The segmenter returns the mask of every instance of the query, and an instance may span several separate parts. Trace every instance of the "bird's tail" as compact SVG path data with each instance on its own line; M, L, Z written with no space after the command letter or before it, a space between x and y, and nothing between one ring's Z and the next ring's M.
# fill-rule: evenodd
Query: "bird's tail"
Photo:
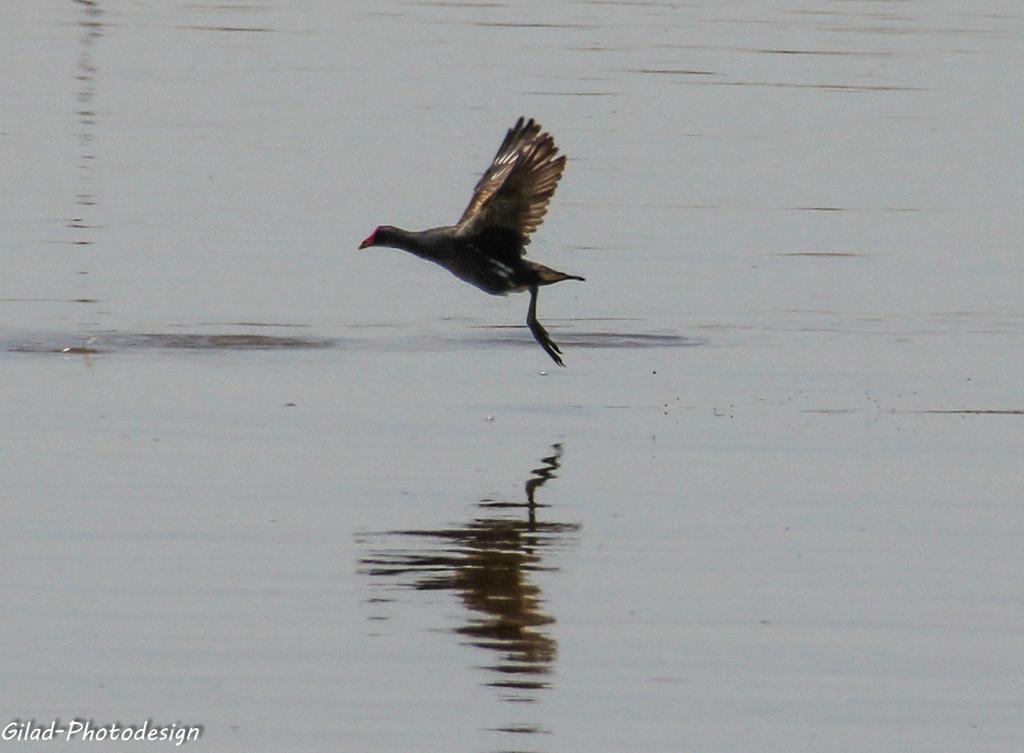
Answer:
M550 284L566 280L586 281L583 277L569 274L555 270L539 264L534 263L539 279L539 284L544 285Z

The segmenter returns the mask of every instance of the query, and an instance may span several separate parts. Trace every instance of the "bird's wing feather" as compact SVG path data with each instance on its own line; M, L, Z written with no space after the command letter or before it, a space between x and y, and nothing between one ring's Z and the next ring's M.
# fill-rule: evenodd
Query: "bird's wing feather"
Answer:
M541 131L541 126L532 119L519 118L516 124L508 131L491 164L478 182L471 200L457 226L459 235L501 235L524 247L530 240L529 236L542 222L549 203L564 169L565 156L557 156L558 150L551 136Z

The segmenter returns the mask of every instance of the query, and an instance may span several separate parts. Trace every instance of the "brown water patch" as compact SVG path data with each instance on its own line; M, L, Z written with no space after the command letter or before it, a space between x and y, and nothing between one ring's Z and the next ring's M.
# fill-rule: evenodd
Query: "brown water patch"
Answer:
M0 303L83 303L85 304L98 303L99 299L87 298L73 298L69 299L57 298L0 298Z
M274 29L265 27L219 26L186 25L175 27L180 30L193 31L225 32L232 33L268 33L274 31Z
M51 335L39 338L28 338L6 344L3 349L9 352L24 353L93 354L140 350L277 350L330 348L337 344L336 340L328 338L281 337L256 334L137 333L107 333L87 336L67 335Z
M700 76L711 75L716 75L714 71L695 69L652 68L626 68L624 72L645 74L666 75Z
M921 409L923 410L899 411L905 413L932 414L963 415L1024 415L1024 409Z
M805 84L782 82L767 82L747 81L745 82L705 82L712 85L761 87L776 88L812 89L841 92L892 92L927 91L923 87L890 85L868 85L827 83L823 84Z
M783 257L807 257L836 258L850 258L867 257L868 254L853 252L783 252L776 255Z
M549 328L552 335L560 345L568 345L581 348L622 348L626 349L645 348L666 348L693 347L707 344L706 338L690 337L669 333L586 331L560 330L556 324ZM523 325L488 325L480 329L513 331L519 333L527 329ZM521 337L518 333L514 338L510 336L501 338L500 342L519 342Z

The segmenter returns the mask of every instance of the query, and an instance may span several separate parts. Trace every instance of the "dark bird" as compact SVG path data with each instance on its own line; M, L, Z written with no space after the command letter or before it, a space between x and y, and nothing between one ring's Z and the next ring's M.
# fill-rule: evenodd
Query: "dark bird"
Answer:
M539 287L570 279L583 281L583 277L564 273L525 258L525 247L530 241L530 235L542 222L565 166L565 156L560 156L552 138L532 119L520 118L507 133L492 162L477 184L468 206L457 224L418 231L409 231L389 225L378 226L360 245L360 249L375 246L398 248L444 267L461 279L492 295L529 291L530 301L526 321L535 339L558 365L563 366L560 349L537 319L536 310Z

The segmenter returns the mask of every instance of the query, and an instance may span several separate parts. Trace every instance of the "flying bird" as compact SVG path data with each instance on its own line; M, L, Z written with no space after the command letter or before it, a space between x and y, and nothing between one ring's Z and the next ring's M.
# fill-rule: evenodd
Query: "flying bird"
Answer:
M560 156L552 138L532 119L520 118L508 131L492 162L478 182L468 206L457 224L418 231L410 231L389 225L380 225L359 245L361 250L375 245L401 249L446 268L459 278L492 295L505 295L512 292L530 292L530 300L526 322L535 339L559 366L564 366L560 349L536 317L538 288L565 280L584 281L582 277L561 272L525 258L525 246L530 243L530 235L542 222L565 165L565 156Z

